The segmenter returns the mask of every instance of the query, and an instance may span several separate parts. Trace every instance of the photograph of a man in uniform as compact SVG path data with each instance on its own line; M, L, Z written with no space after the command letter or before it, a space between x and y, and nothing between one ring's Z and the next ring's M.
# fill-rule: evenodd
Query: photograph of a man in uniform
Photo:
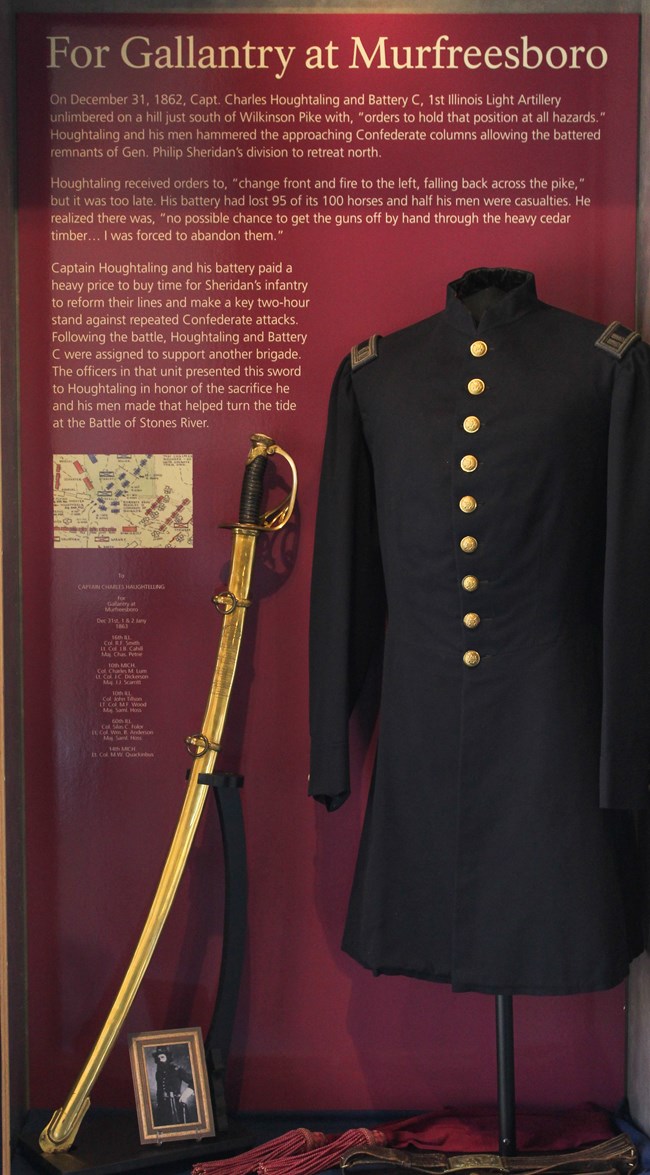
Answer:
M214 1134L214 1125L211 1096L201 1030L197 1028L149 1031L130 1037L129 1049L141 1143L159 1143L186 1138L196 1138Z
M179 1123L196 1122L198 1118L191 1062L187 1046L177 1046L173 1049L156 1046L145 1051L152 1101L153 1122L155 1126L164 1126Z

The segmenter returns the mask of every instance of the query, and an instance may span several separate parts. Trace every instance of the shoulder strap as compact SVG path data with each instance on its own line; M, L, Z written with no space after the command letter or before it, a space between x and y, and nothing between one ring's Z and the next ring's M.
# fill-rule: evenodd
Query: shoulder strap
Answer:
M615 320L606 328L596 341L595 346L599 347L620 360L631 346L641 338L640 333L629 329Z
M365 341L353 347L350 353L352 371L354 371L377 357L378 353L378 341L382 336L375 334Z

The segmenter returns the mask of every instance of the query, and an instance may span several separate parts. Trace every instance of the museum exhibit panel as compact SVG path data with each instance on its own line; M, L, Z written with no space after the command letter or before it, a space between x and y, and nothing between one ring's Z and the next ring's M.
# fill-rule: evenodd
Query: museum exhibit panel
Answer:
M12 948L8 972L29 997L27 1014L2 996L16 1055L23 1040L28 1076L5 1054L3 1120L10 1128L16 1172L195 1168L196 1175L235 1175L436 1164L453 1150L518 1170L537 1151L548 1170L642 1171L647 1107L646 814L648 799L648 343L645 204L648 13L644 4L595 4L592 11L460 2L456 5L198 5L150 7L18 5L6 13L15 72L16 265L19 380L3 400L7 676L22 686L7 693L6 730L22 719L24 770L9 745L5 812L23 776L25 986ZM9 941L21 947L22 913L7 900ZM11 814L10 852L22 838L20 810Z

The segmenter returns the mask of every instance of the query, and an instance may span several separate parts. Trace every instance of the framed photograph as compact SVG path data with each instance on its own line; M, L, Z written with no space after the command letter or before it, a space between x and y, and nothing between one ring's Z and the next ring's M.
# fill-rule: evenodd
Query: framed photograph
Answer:
M161 1143L166 1141L201 1137L215 1134L201 1031L197 1028L174 1030L152 1031L130 1036L129 1047L141 1143Z

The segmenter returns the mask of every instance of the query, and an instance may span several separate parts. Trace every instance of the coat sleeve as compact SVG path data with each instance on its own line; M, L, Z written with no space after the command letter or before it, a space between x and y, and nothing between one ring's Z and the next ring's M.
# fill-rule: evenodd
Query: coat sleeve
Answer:
M312 576L310 619L310 721L311 749L309 794L334 811L349 795L349 721L375 650L381 647L385 620L385 592L379 548L373 470L353 386L350 362L346 359L338 371L331 394L319 492Z
M648 605L650 589L650 348L639 341L617 365L612 395L608 457L606 537L603 615L603 697L600 793L602 807L636 809L648 807L650 778L650 613Z

